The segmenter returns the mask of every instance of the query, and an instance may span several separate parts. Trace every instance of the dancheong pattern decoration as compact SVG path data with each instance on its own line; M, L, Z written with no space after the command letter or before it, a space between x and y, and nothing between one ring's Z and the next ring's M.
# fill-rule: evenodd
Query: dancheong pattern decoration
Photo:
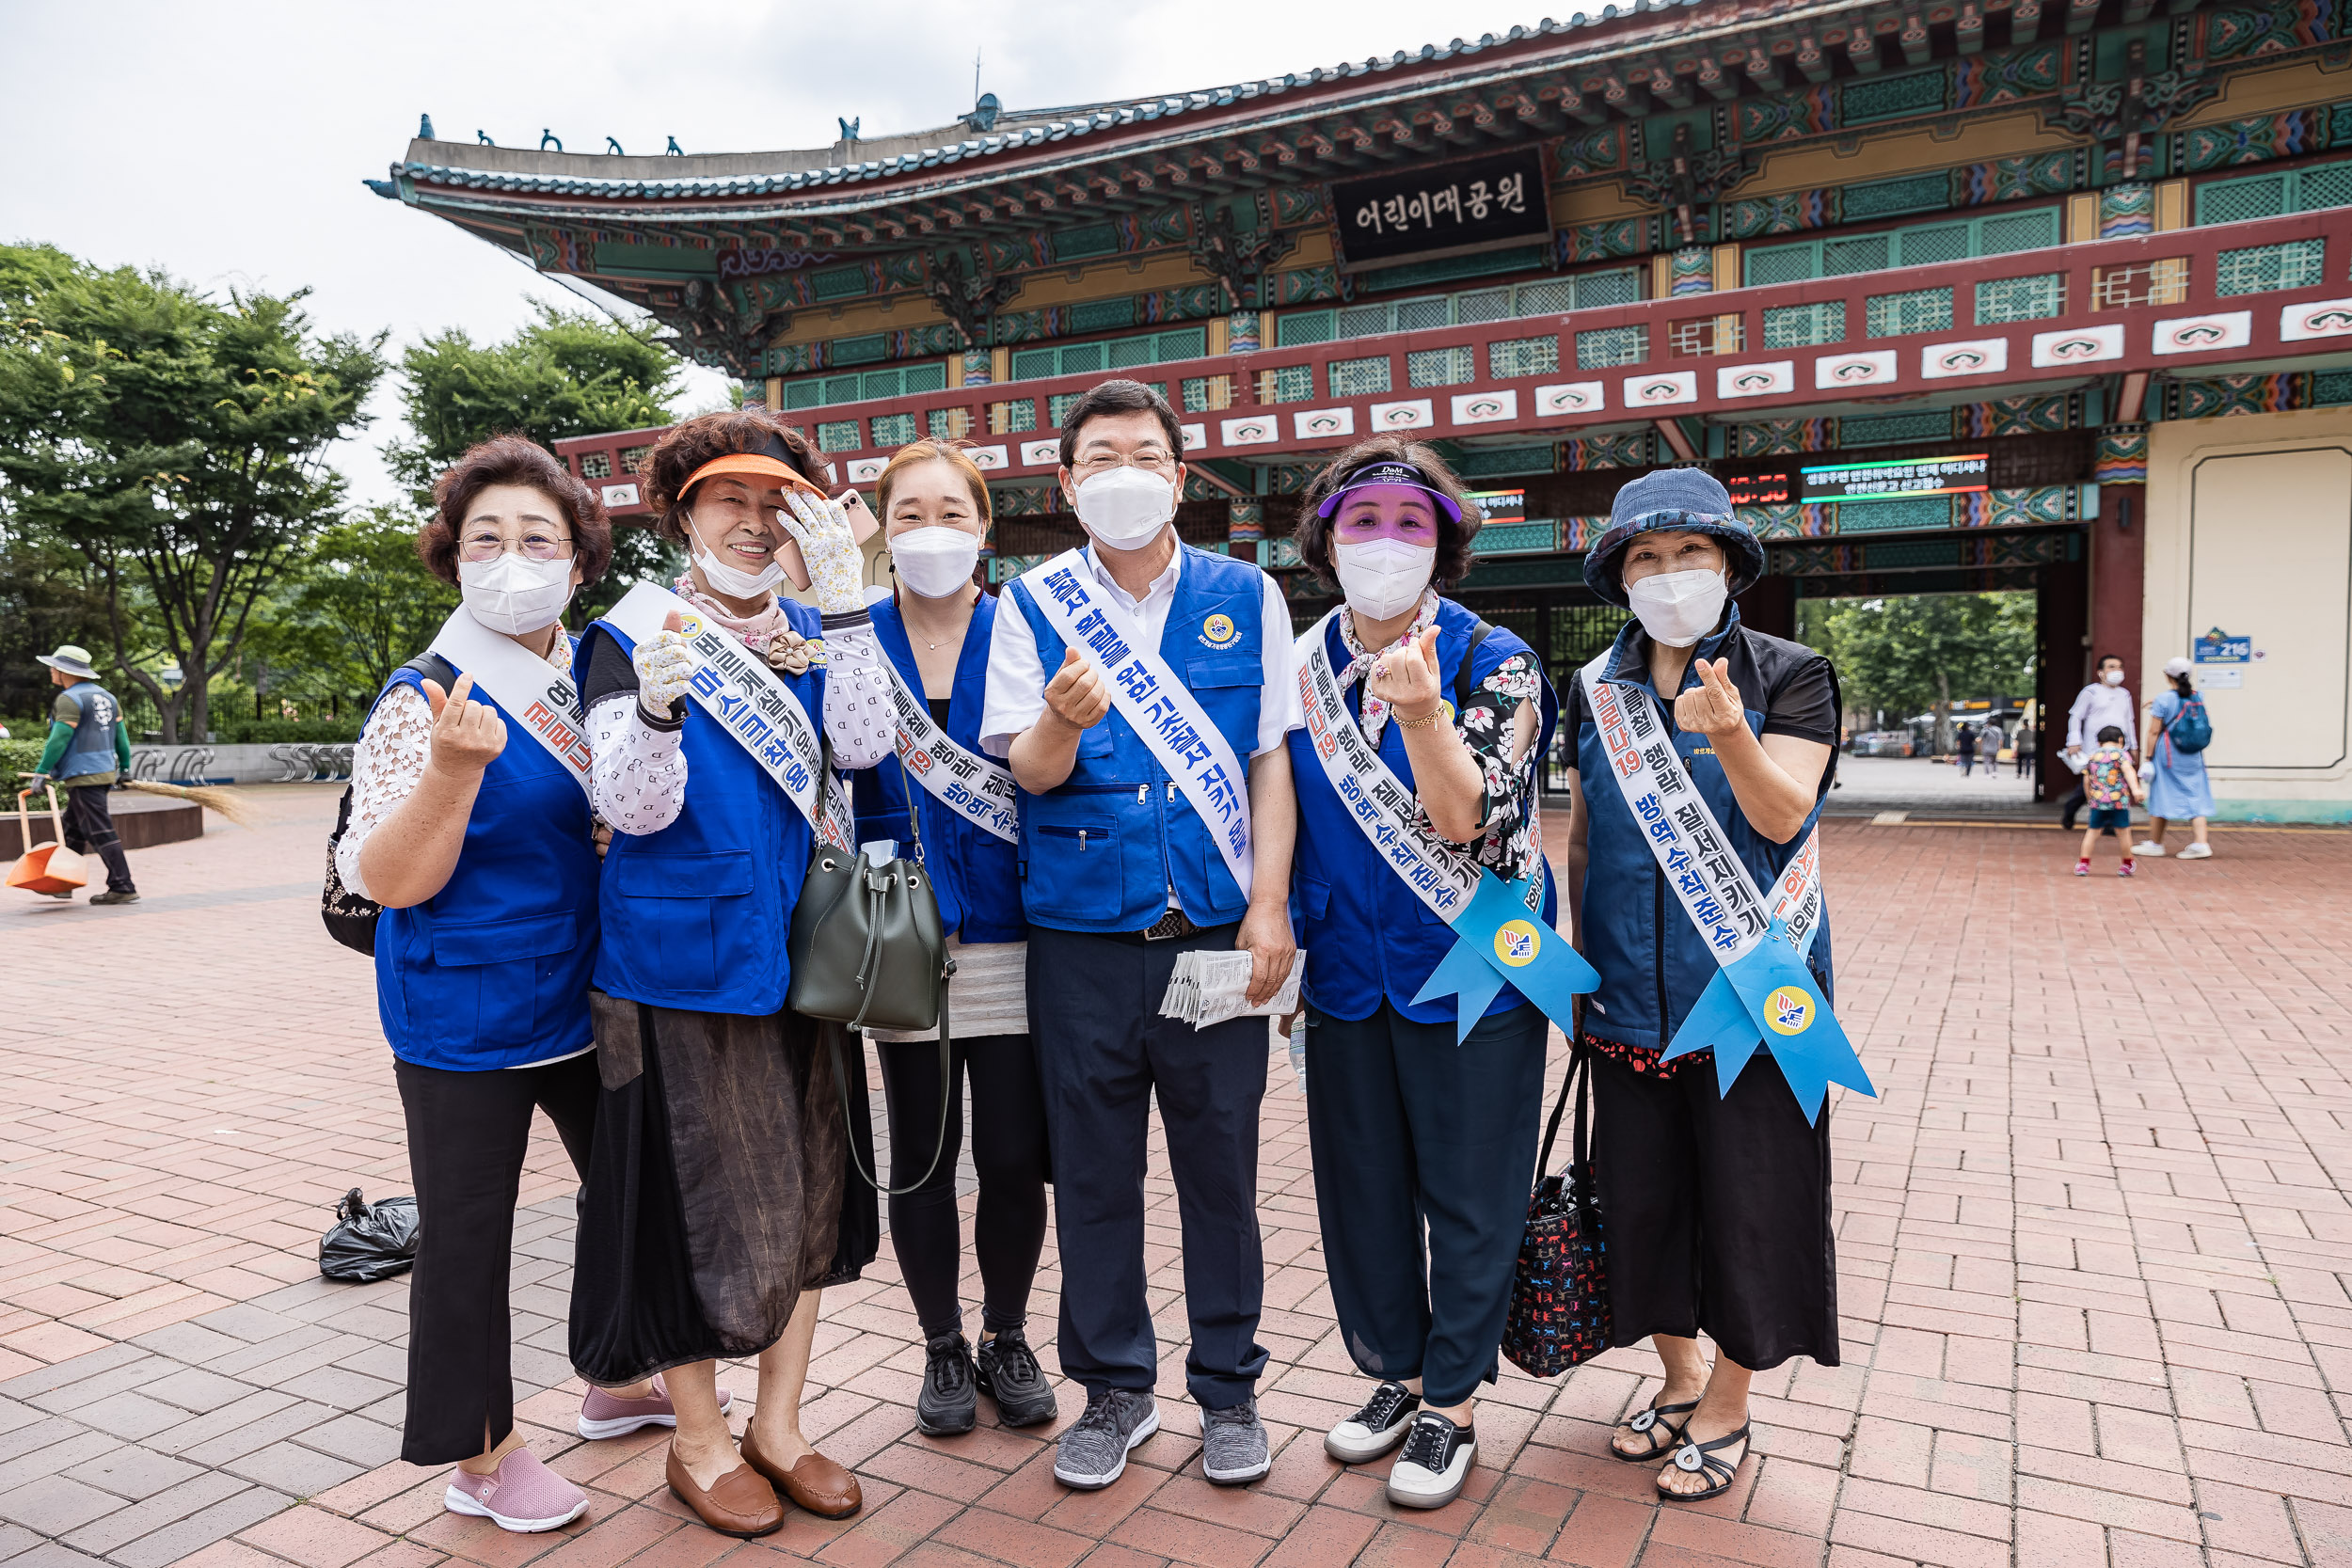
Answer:
M1275 274L1268 279L1276 306L1286 306L1310 302L1338 300L1343 297L1340 274L1334 265L1315 265Z
M2327 109L2304 109L2193 128L2176 135L2175 167L2193 173L2301 155L2352 141L2352 106L2336 106Z
M1564 137L1553 156L1553 174L1559 180L1610 173L1625 168L1628 159L1628 127L1613 124L1587 133Z
M1818 189L1773 196L1732 200L1724 205L1724 230L1725 238L1737 240L1824 228L1837 220L1836 192L1833 189Z
M2162 418L2173 420L2204 419L2247 414L2284 412L2316 407L2340 406L2352 402L2352 371L2338 370L2262 374L2238 374L2168 382L2162 388Z
M1832 419L1784 419L1747 422L1732 427L1734 453L1741 457L1788 454L1833 450L1836 445L1836 420Z
M2031 394L1901 414L1818 419L1774 419L1732 425L1730 444L1734 455L1744 457L1836 451L1841 448L1951 438L1965 439L2045 433L2080 428L2084 410L2080 393Z
M2149 448L2147 426L2143 423L2107 426L2099 434L2094 470L2096 482L2102 484L2125 483L2145 483L2148 472Z
M1559 259L1564 264L1643 254L1651 251L1658 220L1650 216L1638 216L1599 223L1574 226L1562 230L1558 236Z
M2344 35L2337 5L2328 0L2278 0L2266 6L2234 6L2199 11L2185 20L2189 54L2200 60L2213 61L2258 57L2318 44Z
M1709 293L1713 288L1712 252L1704 246L1688 246L1672 252L1670 263L1670 293L1677 296Z
M1636 430L1574 437L1561 442L1563 471L1575 471L1647 466L1656 461L1657 437L1651 430Z
M2154 191L2153 184L2135 182L2112 187L2101 192L2099 210L2100 238L2106 239L2135 236L2153 232Z

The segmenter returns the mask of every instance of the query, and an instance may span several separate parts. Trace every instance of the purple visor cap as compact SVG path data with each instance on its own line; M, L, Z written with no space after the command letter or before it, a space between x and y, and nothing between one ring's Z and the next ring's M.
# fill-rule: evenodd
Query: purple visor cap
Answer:
M1462 517L1461 508L1429 481L1419 467L1411 464L1387 461L1369 465L1355 471L1318 506L1318 516L1331 517L1346 497L1353 492L1378 485L1400 485L1419 489L1426 493L1452 520L1459 524Z

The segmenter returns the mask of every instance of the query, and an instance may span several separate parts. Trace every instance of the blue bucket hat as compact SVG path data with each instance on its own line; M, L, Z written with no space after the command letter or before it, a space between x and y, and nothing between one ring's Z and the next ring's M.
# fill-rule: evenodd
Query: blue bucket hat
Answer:
M1626 546L1638 534L1661 531L1696 531L1721 540L1729 560L1728 587L1732 594L1743 592L1765 574L1765 551L1748 526L1738 518L1724 486L1704 468L1660 468L1631 481L1617 492L1608 529L1591 545L1583 563L1585 584L1603 600L1623 607L1629 602L1621 579L1621 561Z

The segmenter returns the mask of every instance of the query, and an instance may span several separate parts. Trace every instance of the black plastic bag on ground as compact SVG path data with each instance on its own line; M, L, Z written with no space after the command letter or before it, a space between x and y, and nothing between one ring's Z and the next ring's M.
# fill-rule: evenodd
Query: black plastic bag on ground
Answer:
M403 1196L369 1204L356 1186L337 1205L338 1223L326 1232L320 1243L320 1271L327 1278L355 1282L373 1282L396 1275L413 1267L419 1246L420 1220L416 1198Z

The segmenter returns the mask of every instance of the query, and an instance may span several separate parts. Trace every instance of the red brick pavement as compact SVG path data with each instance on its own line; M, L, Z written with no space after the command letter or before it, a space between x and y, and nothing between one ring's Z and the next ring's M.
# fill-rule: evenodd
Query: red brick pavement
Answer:
M1757 1452L1725 1499L1661 1507L1643 1470L1604 1457L1608 1425L1649 1396L1644 1354L1615 1353L1546 1385L1506 1370L1477 1419L1481 1457L1465 1498L1433 1514L1391 1510L1374 1466L1349 1471L1322 1454L1318 1433L1364 1386L1337 1347L1314 1227L1301 1103L1279 1059L1271 1063L1261 1176L1268 1274L1263 1406L1279 1451L1273 1476L1245 1492L1201 1481L1181 1389L1181 1340L1163 1348L1168 1427L1100 1494L1070 1494L1050 1481L1050 1446L1033 1434L986 1429L936 1443L914 1433L920 1346L886 1253L865 1284L828 1293L805 1424L864 1477L868 1506L839 1525L797 1515L781 1535L739 1546L691 1526L663 1489L655 1440L582 1445L568 1432L576 1388L558 1386L522 1407L535 1446L596 1500L587 1520L541 1537L508 1536L438 1510L439 1475L394 1463L303 1468L327 1451L358 1454L319 1433L383 1419L394 1402L338 1391L380 1346L278 1385L322 1419L241 1464L256 1484L192 1519L116 1546L168 1513L154 1499L200 1488L217 1418L145 1439L195 1477L139 1480L142 1463L176 1464L96 1433L77 1469L9 1458L18 1393L52 1411L102 1393L196 1409L199 1395L119 1387L169 1354L263 1382L295 1318L397 1340L397 1319L308 1280L323 1208L346 1185L405 1183L397 1101L373 1028L366 964L326 944L311 914L322 800L276 799L285 821L142 854L147 904L111 913L0 906L8 1010L8 1103L0 1107L0 1558L210 1568L816 1560L840 1568L1502 1568L1542 1560L1581 1565L2352 1563L2352 1094L2345 1048L2352 834L2225 831L2207 863L2144 863L2141 877L2073 879L2071 838L2051 831L1832 826L1827 854L1842 1014L1885 1098L1836 1107L1844 1365L1786 1367L1757 1379ZM1182 1332L1176 1226L1165 1163L1155 1159L1154 1300L1163 1331ZM558 1291L566 1277L561 1203L541 1203L522 1260L545 1259L531 1290ZM526 1204L568 1188L552 1143L543 1142ZM1037 1305L1041 1328L1059 1287L1050 1248Z

